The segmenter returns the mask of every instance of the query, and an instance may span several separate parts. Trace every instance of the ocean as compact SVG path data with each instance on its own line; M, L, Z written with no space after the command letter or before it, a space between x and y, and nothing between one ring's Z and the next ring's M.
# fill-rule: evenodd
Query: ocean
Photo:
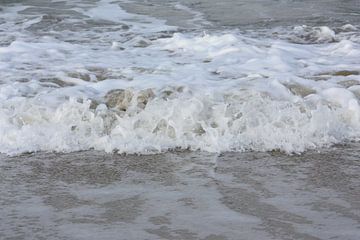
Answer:
M216 1L194 0L64 0L0 0L0 207L0 239L360 239L360 209L359 153L360 127L360 2L356 0L341 1L281 0L230 0Z

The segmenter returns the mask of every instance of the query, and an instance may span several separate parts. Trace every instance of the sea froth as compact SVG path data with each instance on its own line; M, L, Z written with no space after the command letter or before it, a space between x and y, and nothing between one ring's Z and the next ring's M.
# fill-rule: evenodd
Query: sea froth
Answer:
M190 31L177 31L162 21L125 12L115 3L101 0L98 5L74 8L77 14L72 21L87 22L86 26L75 34L65 28L71 21L66 17L58 19L65 27L57 29L47 35L43 33L34 37L45 25L55 23L37 15L27 21L22 12L30 14L26 7L7 7L9 14L2 16L10 20L4 24L9 34L0 46L0 153L12 154L37 151L51 151L68 152L91 149L123 153L154 153L177 149L199 150L212 152L235 151L268 151L277 150L294 153L359 139L360 51L358 27L349 24L332 29L327 26L298 26L287 28L243 32L235 29L216 30L212 32ZM26 23L26 29L20 30L15 22L20 20ZM99 32L97 24L91 32L91 21L104 25ZM19 30L19 34L11 35L11 29Z

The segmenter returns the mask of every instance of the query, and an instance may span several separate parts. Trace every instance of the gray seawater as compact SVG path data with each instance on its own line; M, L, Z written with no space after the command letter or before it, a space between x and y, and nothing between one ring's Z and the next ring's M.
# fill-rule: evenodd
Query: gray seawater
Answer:
M328 239L355 240L360 239L360 146L356 142L309 152L298 155L290 155L277 152L224 153L220 154L187 151L150 155L122 155L93 151L84 151L69 153L49 153L41 152L12 156L0 155L0 239L208 239ZM305 1L285 0L229 1L184 0L172 1L148 0L144 1L119 2L123 9L132 13L143 14L166 20L168 24L179 26L183 32L228 29L253 30L300 25L337 27L348 23L360 25L360 2L355 0L343 1ZM21 12L23 19L6 29L0 29L0 34L5 34L0 45L7 46L17 37L36 38L49 35L61 40L98 46L109 44L113 36L109 32L124 32L124 37L132 38L126 32L128 25L119 26L108 21L91 21L72 9L77 6L88 8L98 1L80 0L65 3L61 1L19 0L0 0L0 8L23 3L30 7ZM47 14L45 18L25 30L29 32L24 37L21 26L28 20L40 14ZM165 31L149 37L168 37L172 32ZM75 24L61 20L74 19ZM6 27L6 18L0 21ZM24 70L24 76L28 77L28 72ZM181 2L181 8L174 6Z
M356 0L341 1L335 0L322 0L318 1L308 0L232 0L215 1L195 0L171 0L165 2L161 0L150 0L146 1L131 1L135 3L124 4L123 6L128 6L127 10L132 10L156 16L168 17L170 21L180 15L173 11L169 15L169 9L173 8L174 4L180 3L194 10L201 12L207 20L211 22L215 28L234 28L249 29L268 28L301 25L317 26L321 25L333 27L350 23L356 25L360 23L360 2ZM182 20L187 18L185 16Z

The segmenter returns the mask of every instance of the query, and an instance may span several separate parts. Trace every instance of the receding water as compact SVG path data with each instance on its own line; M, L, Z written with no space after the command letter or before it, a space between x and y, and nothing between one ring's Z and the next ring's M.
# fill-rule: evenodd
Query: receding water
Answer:
M183 152L144 156L135 156L107 155L100 152L82 152L67 154L41 153L24 155L12 158L0 157L1 182L0 237L6 239L184 239L358 239L360 235L359 228L360 216L359 193L359 147L354 145L350 147L338 147L318 153L309 152L301 156L289 156L277 153L241 153L210 154L195 152Z

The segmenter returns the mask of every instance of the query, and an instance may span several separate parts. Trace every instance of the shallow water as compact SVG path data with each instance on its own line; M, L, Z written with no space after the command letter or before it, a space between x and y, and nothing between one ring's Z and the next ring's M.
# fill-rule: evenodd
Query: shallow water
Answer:
M180 4L190 9L198 19L201 12L204 20L212 24L203 24L202 27L215 28L231 28L252 29L267 28L302 25L318 26L323 25L333 27L348 24L358 25L360 22L360 4L358 0L341 1L333 0L323 1L301 0L225 0L220 2L196 0L172 0L165 3L160 0L148 0L145 5L143 1L135 1L137 0L122 4L128 11L140 12L168 19L172 22L172 19L179 19L179 14L175 11L168 10L174 8L173 5ZM175 24L181 24L186 18L181 21L177 20Z
M42 153L30 154L9 158L4 156L0 157L1 184L0 235L0 239L184 239L331 239L352 240L359 239L360 209L359 201L360 195L359 175L360 171L359 145L343 147L335 147L331 150L324 150L320 153L310 152L300 156L290 156L278 153L237 153L211 154L195 152L174 152L160 155L136 156L109 155L101 152L80 152L68 154Z

